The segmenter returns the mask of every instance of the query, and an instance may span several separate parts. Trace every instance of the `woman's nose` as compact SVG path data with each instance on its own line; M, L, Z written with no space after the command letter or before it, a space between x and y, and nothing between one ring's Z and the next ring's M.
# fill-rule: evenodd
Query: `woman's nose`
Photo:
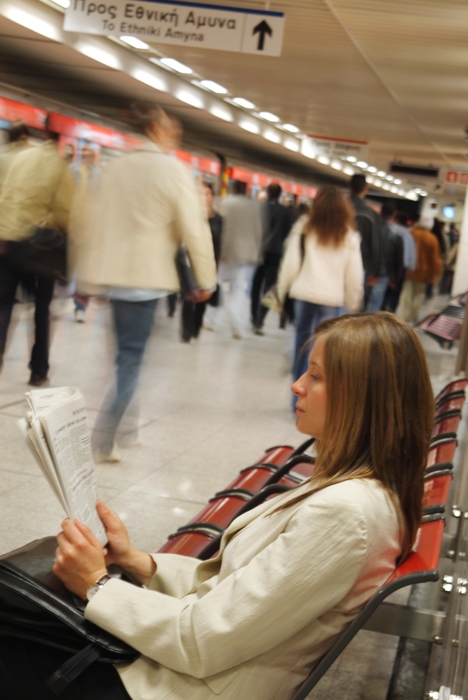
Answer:
M305 390L301 382L302 378L301 376L296 382L295 381L291 387L291 389L292 393L298 396L300 395L304 395Z

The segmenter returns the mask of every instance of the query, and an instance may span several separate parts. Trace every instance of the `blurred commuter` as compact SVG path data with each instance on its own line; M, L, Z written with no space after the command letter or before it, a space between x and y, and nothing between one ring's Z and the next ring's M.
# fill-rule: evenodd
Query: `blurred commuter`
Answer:
M246 311L245 307L246 297L250 297L251 284L255 268L259 261L262 238L262 228L260 212L260 206L254 201L246 196L246 183L235 180L232 184L232 194L227 197L224 203L223 212L224 223L223 228L223 237L221 249L221 260L223 264L222 277L228 282L229 288L226 305L232 332L233 338L240 339L245 332L247 324Z
M380 293L382 296L377 300L375 293L372 299L377 305L380 301L380 308L368 309L374 311L378 311L383 309L386 295L388 288L396 289L402 285L404 274L404 263L403 240L392 228L390 223L395 211L395 207L393 203L385 201L382 206L380 215L381 219L381 241L382 245L381 252L381 270L384 270L386 275L386 287L382 283L382 275L380 278Z
M141 104L132 106L132 120L142 142L138 148L109 164L101 179L87 246L78 262L79 279L88 284L101 285L110 296L117 347L116 360L116 387L105 399L92 435L92 444L96 461L119 462L120 456L113 445L120 422L135 392L145 349L152 330L158 299L178 290L180 286L174 257L181 243L185 244L200 288L199 301L209 296L216 283L216 271L211 234L200 204L198 192L185 166L167 152L174 146L174 123L162 109L153 105Z
M453 282L454 274L456 266L458 254L459 243L457 242L453 246L448 254L446 261L444 265L444 272L440 283L439 292L441 294L448 294L450 297Z
M416 322L423 302L427 285L435 282L439 276L442 268L442 263L438 241L430 231L431 221L423 216L419 222L412 228L411 233L415 241L417 258L415 270L406 272L406 276L397 310L397 314L407 321Z
M450 223L449 226L448 237L450 248L454 248L453 247L459 240L459 233L458 231L455 223Z
M434 217L433 224L431 228L431 233L434 235L438 242L439 248L439 254L442 261L444 264L447 256L448 243L445 239L444 232L445 224L436 217ZM426 299L431 299L433 296L433 283L427 284L425 295Z
M364 175L354 174L349 182L350 200L355 213L355 226L361 236L361 251L365 277L365 292L364 305L366 310L377 310L378 302L383 299L380 288L387 285L386 279L380 283L379 275L383 272L381 254L381 224L379 215L364 202L368 190L368 186Z
M89 190L93 189L97 186L101 172L100 168L96 164L96 153L90 145L86 144L82 148L80 161L75 162L70 165L70 169L73 175L80 197L85 197L89 194ZM72 296L74 301L75 309L75 322L80 323L85 323L85 313L89 303L90 296L84 293L80 293L75 290Z
M182 309L182 330L181 334L183 342L190 342L191 338L197 339L203 324L204 315L208 304L217 306L219 302L219 284L217 288L213 295L206 301L196 302L190 299L183 300ZM206 213L211 232L216 265L218 265L220 256L223 220L219 213L214 210L214 202L215 194L214 189L211 183L204 182L203 187L206 209Z
M17 155L12 162L2 190L0 204L0 238L8 242L8 256L2 260L0 299L0 352L3 357L16 289L19 283L25 280L29 289L33 291L35 299L35 338L29 366L31 372L29 385L40 386L47 380L49 368L49 332L50 328L49 309L52 300L55 282L55 271L44 268L44 274L31 272L26 260L21 260L22 243L35 236L41 236L45 239L56 236L57 240L67 233L70 212L75 189L72 175L65 161L59 156L58 145L59 134L48 130L48 140L40 146L27 149ZM44 263L48 254L44 251ZM14 263L12 254L16 251Z
M262 262L256 269L252 284L251 305L251 319L255 334L264 335L263 327L266 316L269 309L261 303L262 298L273 286L276 282L283 251L284 242L289 234L294 221L294 214L291 209L280 204L279 199L282 189L278 183L270 183L267 188L268 198L261 206L261 213L263 234L262 251Z
M406 227L408 216L406 212L398 211L393 211L388 221L394 233L401 238L403 253L403 267L400 278L390 282L385 295L383 309L391 312L395 312L398 305L401 292L407 270L414 270L416 266L416 247L414 238Z
M301 220L295 224L289 237L278 277L278 296L282 303L287 293L295 300L296 332L293 378L297 380L306 371L308 360L307 344L311 337L317 324L326 319L340 315L345 304L352 311L360 310L363 293L363 270L359 234L353 230L354 214L349 202L335 186L325 186L318 191L313 207L305 223Z
M29 130L24 122L18 121L13 123L8 132L8 141L6 146L4 146L0 153L0 197L11 165L16 156L26 148L29 147Z

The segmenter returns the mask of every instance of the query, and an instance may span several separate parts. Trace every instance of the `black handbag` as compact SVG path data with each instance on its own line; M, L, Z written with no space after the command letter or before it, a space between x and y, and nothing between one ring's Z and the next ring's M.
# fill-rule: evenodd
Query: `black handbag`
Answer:
M24 240L7 242L7 259L11 265L24 272L43 276L63 281L67 280L67 239L61 232L55 229L44 227L36 227L32 236Z
M58 669L47 681L49 687L57 696L95 660L115 664L134 662L138 657L140 652L84 618L85 602L70 592L52 571L57 543L55 537L47 537L33 542L21 548L0 556L0 634L30 640L71 652L73 656ZM118 567L110 566L109 574L140 585Z
M190 299L199 288L195 276L187 249L182 245L178 250L176 254L175 261L180 283L180 293L183 299Z

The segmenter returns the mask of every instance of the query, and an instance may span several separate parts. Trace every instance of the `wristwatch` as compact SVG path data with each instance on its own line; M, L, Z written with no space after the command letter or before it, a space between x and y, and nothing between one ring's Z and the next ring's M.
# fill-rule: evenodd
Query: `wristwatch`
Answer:
M87 588L86 595L87 600L90 601L94 596L111 578L107 573L101 577L93 584Z

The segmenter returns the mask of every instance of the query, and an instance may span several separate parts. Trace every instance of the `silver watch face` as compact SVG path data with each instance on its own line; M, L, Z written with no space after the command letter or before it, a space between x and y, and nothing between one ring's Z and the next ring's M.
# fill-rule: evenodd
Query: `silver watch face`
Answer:
M105 583L112 578L108 575L103 575L100 580L88 587L86 593L86 597L89 602L95 594L103 587Z
M90 601L95 594L99 591L100 587L98 583L95 583L88 588L86 594L87 600Z

